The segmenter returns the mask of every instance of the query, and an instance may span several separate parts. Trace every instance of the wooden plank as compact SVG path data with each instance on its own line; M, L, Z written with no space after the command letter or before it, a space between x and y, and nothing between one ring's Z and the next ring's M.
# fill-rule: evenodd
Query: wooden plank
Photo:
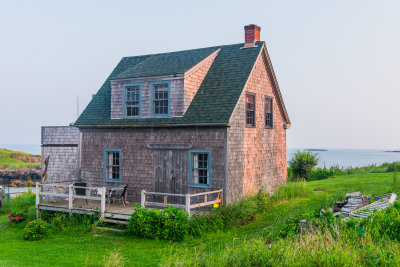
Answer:
M222 193L223 190L222 189L220 190L212 191L204 192L200 193L190 194L191 197L204 195L209 194L218 193Z
M54 193L40 192L39 191L39 195L42 196L53 196L65 198L69 197L69 194Z
M187 195L183 194L177 194L169 193L153 192L145 192L146 195L152 195L167 196L185 197Z
M100 197L87 196L73 195L73 199L81 199L94 200L101 201L102 198Z
M167 200L168 196L164 196L163 199L164 204L167 204L169 202Z
M204 202L206 203L201 203L190 205L190 209L196 208L204 206L211 205L219 203L221 203L221 200L213 200L215 201Z
M182 208L183 209L187 207L185 205L175 204L171 204L165 205L164 203L154 202L148 202L146 201L145 205L148 206L165 207L170 206L178 208Z

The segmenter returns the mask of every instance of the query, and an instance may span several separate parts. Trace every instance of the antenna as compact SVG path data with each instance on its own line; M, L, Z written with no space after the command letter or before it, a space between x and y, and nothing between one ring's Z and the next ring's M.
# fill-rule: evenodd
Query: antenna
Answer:
M77 119L79 116L79 96L77 96Z

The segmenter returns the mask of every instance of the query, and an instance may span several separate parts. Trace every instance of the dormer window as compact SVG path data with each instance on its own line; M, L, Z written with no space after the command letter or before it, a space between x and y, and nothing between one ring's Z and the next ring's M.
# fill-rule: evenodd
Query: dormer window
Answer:
M156 117L159 116L168 116L169 114L169 82L155 82L157 83L152 83L152 88L151 92L152 104L151 102L152 108L152 115Z
M140 115L140 108L141 92L141 88L140 84L129 84L124 86L124 101L125 109L124 107L125 117L129 118L132 117L139 117Z

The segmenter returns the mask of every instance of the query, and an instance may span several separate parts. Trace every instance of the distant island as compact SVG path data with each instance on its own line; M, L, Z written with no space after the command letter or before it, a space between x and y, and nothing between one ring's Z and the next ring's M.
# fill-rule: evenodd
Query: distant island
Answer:
M389 152L396 153L400 153L400 150L393 150L391 151L382 151L385 152Z
M327 151L329 150L323 149L304 149L304 151L315 152L320 152Z

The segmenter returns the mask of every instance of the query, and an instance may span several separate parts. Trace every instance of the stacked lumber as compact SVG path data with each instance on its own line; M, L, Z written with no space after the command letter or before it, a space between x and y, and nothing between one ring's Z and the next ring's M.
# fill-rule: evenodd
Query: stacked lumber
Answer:
M377 196L372 198L376 201L368 205L358 209L351 212L350 211L349 217L356 218L354 219L360 220L367 217L371 215L374 210L379 210L387 208L395 202L397 198L397 194L392 193L379 196Z
M338 202L335 203L333 210L335 216L339 216L341 214L344 216L348 216L351 212L360 208L364 207L368 205L370 200L370 196L366 195L364 195L360 192L352 192L354 193L350 193L346 194L345 200Z

